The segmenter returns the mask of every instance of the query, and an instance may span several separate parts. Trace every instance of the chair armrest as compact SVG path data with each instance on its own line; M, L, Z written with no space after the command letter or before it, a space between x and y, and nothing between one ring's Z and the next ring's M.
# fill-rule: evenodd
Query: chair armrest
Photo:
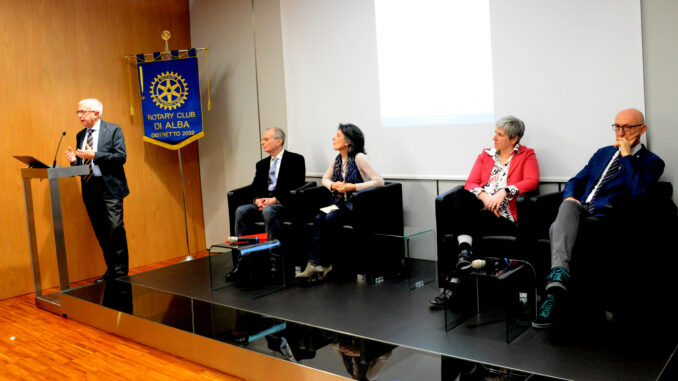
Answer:
M446 228L446 224L443 222L449 219L448 217L451 215L450 202L450 197L453 193L457 192L462 189L463 189L463 185L458 185L447 191L436 196L435 204L436 224L437 229L439 232L446 233L446 229L442 229L444 225Z
M252 184L231 190L227 194L228 211L229 215L230 235L233 236L235 235L235 214L236 210L239 206L247 204L252 203L254 198L253 193L253 189Z
M301 186L290 192L293 192L297 190L307 189L317 187L317 185L316 181L307 181Z
M560 191L561 192L555 192L529 197L528 199L536 203L540 206L544 206L548 207L559 206L563 199L564 192Z
M444 236L452 233L450 223L452 212L451 210L450 195L463 189L463 185L458 185L447 191L436 196L435 203L436 234L437 238L437 243L439 250L443 247L443 238Z
M402 184L398 183L386 183L384 187L378 187L367 189L354 193L352 199L355 222L354 225L356 230L360 233L382 233L387 234L402 235L404 231L403 222Z
M330 205L331 201L331 194L328 189L323 186L313 186L308 184L291 191L291 198L292 220L296 222L306 222L313 221L315 215L319 212L319 208Z
M306 192L312 189L318 188L316 181L308 181L301 186L290 191L290 197L286 204L287 218L285 218L294 224L305 220L301 217L310 214L311 210L306 206L311 198L313 197L313 191ZM322 193L322 189L316 192Z
M516 200L518 204L519 203L531 198L539 196L540 194L538 189L534 189L534 190L526 192L517 196Z
M549 236L549 229L551 224L555 219L557 215L559 207L562 201L563 192L556 192L540 195L531 195L519 196L517 203L518 227L521 238L528 240L547 239Z
M445 192L440 194L436 196L436 203L442 202L453 193L458 191L464 187L463 185L458 185Z
M241 200L245 200L248 202L252 202L254 197L253 194L253 188L251 184L231 190L227 193L227 197L231 200L236 201Z
M654 221L675 215L676 211L675 204L671 201L673 192L671 183L667 182L658 182L643 194L638 196L620 200L614 205L605 205L602 210L604 220L619 220Z

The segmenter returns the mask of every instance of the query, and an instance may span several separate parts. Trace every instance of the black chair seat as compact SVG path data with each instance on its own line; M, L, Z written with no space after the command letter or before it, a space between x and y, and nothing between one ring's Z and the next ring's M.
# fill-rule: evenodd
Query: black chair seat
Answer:
M338 273L349 276L358 273L380 273L380 261L399 261L399 258L391 258L391 254L373 248L371 244L373 234L378 233L402 235L404 231L403 222L402 185L398 183L391 183L387 182L384 187L372 188L353 193L351 200L353 204L353 224L344 225L342 229L344 236L343 244L351 248L349 255L336 259L335 267ZM300 206L298 210L297 217L303 224L305 228L305 236L300 238L300 255L297 262L302 266L307 257L311 242L311 235L315 217L320 208L331 205L331 194L328 189L323 186L302 189L295 192L295 197Z
M435 207L437 242L438 274L439 285L443 280L456 261L457 245L457 240L452 230L452 197L454 193L462 190L465 186L459 185L437 196L435 202ZM516 199L518 219L518 236L484 236L474 246L474 253L475 257L489 256L504 257L525 260L532 262L531 251L524 247L522 233L522 212L525 202L530 198L538 195L538 191L534 190L521 195Z
M644 315L662 303L663 295L673 295L678 288L671 273L678 263L677 257L665 249L672 246L671 240L678 229L678 210L671 199L673 192L671 183L661 181L642 196L630 198L613 206L607 206L602 216L585 217L581 223L570 266L572 276L571 289L574 303L583 311L594 309L610 308L632 316ZM545 276L550 269L550 250L549 227L556 217L563 197L562 192L530 197L521 217L528 228L526 234L532 242L533 257L541 259L537 265L542 270L542 290ZM654 265L655 260L662 264Z

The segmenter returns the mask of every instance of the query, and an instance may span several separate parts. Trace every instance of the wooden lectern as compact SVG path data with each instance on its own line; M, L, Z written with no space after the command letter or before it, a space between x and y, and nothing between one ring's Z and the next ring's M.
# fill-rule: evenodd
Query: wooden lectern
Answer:
M59 278L60 290L70 289L63 225L59 183L59 178L72 177L88 174L89 168L85 165L66 167L49 167L36 160L31 162L29 157L14 157L30 165L20 170L23 181L29 244L34 280L36 305L40 308L61 315L60 291L43 296L43 292L37 244L31 184L31 179L48 179L49 183L51 208Z

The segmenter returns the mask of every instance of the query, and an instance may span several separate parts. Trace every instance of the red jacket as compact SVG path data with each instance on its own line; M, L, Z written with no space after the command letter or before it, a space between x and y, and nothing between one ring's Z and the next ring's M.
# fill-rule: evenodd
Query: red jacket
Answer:
M509 169L507 180L507 186L513 185L518 188L520 194L536 189L539 182L539 168L536 156L533 149L520 145L518 153L514 153ZM477 188L481 188L486 185L494 165L494 158L487 154L485 148L477 158L465 184L464 188L470 190ZM516 204L516 200L514 199L509 202L509 207L515 221L517 221Z

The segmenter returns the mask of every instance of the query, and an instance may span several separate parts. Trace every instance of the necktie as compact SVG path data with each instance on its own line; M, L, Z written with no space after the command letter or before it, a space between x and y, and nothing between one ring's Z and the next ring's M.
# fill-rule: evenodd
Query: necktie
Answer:
M277 179L275 173L278 158L276 157L275 157L272 162L269 170L268 181L268 189L269 191L273 191L276 187Z
M89 149L93 148L93 129L89 128L88 128L86 140L86 147L84 148L89 148ZM89 166L89 172L86 176L84 180L86 182L90 180L93 174L92 169L92 159L85 159L83 164Z
M619 169L619 164L620 154L616 154L608 169L603 176L603 177L599 183L597 188L592 198L587 206L588 213L592 215L595 209L595 205L594 201L595 201L597 195L603 186L616 174Z

